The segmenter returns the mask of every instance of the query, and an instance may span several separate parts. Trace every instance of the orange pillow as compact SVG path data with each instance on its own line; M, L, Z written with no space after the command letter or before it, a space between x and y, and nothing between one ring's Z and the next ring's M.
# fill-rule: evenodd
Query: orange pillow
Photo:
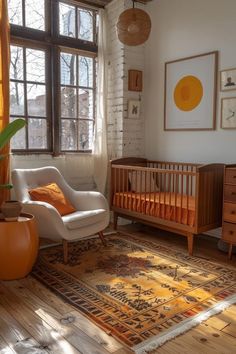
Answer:
M76 210L65 197L63 193L56 183L52 183L47 185L35 188L28 191L30 195L32 200L37 201L41 201L49 203L57 209L61 216L69 214L75 212Z

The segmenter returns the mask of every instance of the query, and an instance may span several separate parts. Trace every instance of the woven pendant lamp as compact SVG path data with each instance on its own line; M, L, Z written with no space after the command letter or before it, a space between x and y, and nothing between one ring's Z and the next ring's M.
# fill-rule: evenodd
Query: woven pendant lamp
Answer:
M121 13L118 19L117 26L117 34L120 41L126 45L133 46L141 45L148 39L151 29L151 21L149 15L144 11L140 9L134 7L134 0L133 1L133 8L128 9Z

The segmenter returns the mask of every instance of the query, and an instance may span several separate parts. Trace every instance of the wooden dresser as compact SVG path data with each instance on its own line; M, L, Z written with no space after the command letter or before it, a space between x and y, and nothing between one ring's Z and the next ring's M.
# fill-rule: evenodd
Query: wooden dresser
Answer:
M226 165L224 175L224 183L223 206L223 218L222 240L229 243L229 259L232 255L232 249L233 245L236 245L236 164L234 165Z

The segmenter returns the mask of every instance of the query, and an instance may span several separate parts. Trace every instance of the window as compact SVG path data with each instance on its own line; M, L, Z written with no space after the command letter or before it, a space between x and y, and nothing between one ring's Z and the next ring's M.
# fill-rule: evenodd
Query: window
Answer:
M61 70L60 81L61 103L61 147L62 151L76 150L91 150L92 146L93 128L94 118L95 114L94 109L94 89L94 61L91 57L65 52L60 52L60 64Z
M12 24L31 28L39 30L45 30L45 0L8 0L9 22Z
M84 152L92 150L93 133L95 120L96 60L97 46L96 42L97 24L97 11L90 8L83 8L72 1L42 0L8 0L9 17L11 25L10 99L10 114L11 120L21 117L27 121L26 127L17 133L12 140L12 147L14 152L49 152L57 155L66 152Z

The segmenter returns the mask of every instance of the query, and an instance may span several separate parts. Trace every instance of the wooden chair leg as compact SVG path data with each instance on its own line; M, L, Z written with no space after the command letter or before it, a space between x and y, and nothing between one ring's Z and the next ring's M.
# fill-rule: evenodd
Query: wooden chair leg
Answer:
M98 233L101 240L104 246L106 246L107 245L103 234L103 231L101 231Z
M193 247L194 235L192 234L188 234L187 239L188 237L188 249L189 255L191 255L192 257L193 253Z
M114 212L113 215L113 220L114 230L117 230L118 214Z
M68 264L68 241L64 239L63 240L63 260L64 264Z

